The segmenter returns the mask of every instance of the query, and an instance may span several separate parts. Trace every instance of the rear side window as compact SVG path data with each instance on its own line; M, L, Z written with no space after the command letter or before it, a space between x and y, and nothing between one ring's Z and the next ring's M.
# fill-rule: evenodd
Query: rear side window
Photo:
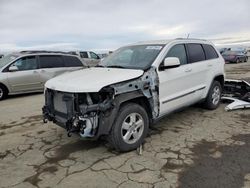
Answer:
M40 62L40 68L53 68L64 67L64 65L63 61L62 56L53 56L46 55L42 56L39 56Z
M183 44L179 44L174 46L168 51L166 58L167 57L175 57L179 58L180 62L181 65L186 64L187 64L187 59L185 47Z
M206 59L210 60L208 59L213 59L218 58L218 54L217 53L213 47L213 46L206 44L201 45L203 46L206 56Z
M76 57L72 56L64 56L64 60L66 68L67 67L79 67L83 66L83 65L80 60Z
M192 63L201 61L205 60L205 54L201 45L202 44L187 44L187 48L189 57L189 62Z
M83 58L88 58L88 56L87 52L80 52L80 57Z

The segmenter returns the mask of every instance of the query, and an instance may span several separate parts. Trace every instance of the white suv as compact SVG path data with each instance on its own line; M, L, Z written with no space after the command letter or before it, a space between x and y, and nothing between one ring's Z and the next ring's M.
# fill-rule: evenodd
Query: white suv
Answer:
M100 66L81 70L59 76L50 80L46 84L46 89L45 93L46 103L43 108L44 122L51 121L65 128L68 132L69 137L73 133L78 133L81 137L98 139L101 135L107 139L117 151L128 151L137 148L143 141L147 134L150 124L155 122L160 118L183 107L189 106L198 102L202 102L207 109L216 109L220 103L221 94L224 81L224 60L215 48L212 43L204 40L190 39L174 39L176 40L141 42L136 44L123 47L117 50L101 62Z

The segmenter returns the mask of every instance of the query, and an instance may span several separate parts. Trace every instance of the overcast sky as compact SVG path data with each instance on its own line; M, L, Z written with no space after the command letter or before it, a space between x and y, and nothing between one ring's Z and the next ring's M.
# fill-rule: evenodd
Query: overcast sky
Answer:
M88 0L0 0L0 51L30 49L56 49L60 50L89 49L114 49L123 45L139 41L161 39L169 39L179 37L187 37L189 32L191 38L200 38L211 39L217 44L223 45L228 44L239 44L250 45L250 0Z

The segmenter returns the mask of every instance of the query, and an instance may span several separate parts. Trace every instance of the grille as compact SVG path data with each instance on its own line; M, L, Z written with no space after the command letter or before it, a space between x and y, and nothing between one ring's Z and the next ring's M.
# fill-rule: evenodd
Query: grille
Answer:
M64 95L63 93L55 92L54 95L53 99L54 107L55 110L62 113L67 114L67 108L66 103L67 102L63 101L63 95Z

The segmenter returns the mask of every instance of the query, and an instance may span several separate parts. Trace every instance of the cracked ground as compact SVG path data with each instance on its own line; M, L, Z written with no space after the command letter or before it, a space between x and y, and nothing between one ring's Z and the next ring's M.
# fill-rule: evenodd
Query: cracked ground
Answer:
M226 104L222 104L217 110L211 111L205 110L197 106L187 108L180 112L169 115L153 126L143 145L143 150L140 156L137 151L125 153L118 153L108 148L104 141L92 141L82 140L77 136L67 137L65 130L51 123L42 124L41 109L43 102L43 94L33 94L29 95L15 96L0 102L0 187L103 187L134 187L206 187L210 188L217 187L250 187L250 110L240 110L229 112L223 111ZM226 64L227 78L250 79L250 62L239 64Z

